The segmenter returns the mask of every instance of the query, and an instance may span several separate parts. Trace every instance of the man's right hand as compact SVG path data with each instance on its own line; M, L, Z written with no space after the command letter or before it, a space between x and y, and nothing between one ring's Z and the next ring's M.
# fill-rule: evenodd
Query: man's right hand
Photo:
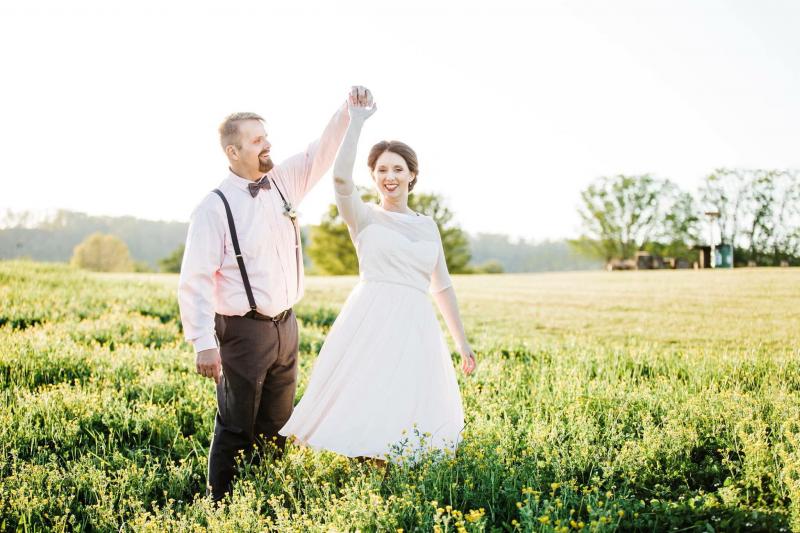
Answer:
M212 348L198 352L196 356L196 371L201 375L213 378L216 384L218 384L220 380L221 370L221 360L218 348Z

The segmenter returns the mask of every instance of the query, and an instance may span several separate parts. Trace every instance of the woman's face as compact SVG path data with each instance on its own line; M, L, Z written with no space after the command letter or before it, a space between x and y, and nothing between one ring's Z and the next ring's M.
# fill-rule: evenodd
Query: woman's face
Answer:
M413 180L414 176L409 170L405 160L403 157L393 152L386 151L378 157L372 175L381 196L391 200L397 200L408 196L408 192L409 182Z

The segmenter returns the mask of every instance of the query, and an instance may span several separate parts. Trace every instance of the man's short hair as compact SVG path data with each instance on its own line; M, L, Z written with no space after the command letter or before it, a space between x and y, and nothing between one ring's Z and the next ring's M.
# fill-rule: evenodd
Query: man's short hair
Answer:
M221 146L223 150L229 145L233 145L238 149L242 149L239 127L239 123L246 120L256 120L264 122L264 119L256 113L248 112L238 112L231 114L225 118L219 128Z

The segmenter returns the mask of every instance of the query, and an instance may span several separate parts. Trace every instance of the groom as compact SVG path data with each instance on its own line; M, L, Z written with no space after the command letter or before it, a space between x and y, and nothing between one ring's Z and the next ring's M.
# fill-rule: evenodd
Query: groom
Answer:
M332 118L319 139L309 145L307 149L275 166L270 156L271 145L261 117L253 113L235 113L225 119L219 129L221 145L229 161L229 172L217 188L203 199L192 213L181 270L178 293L181 317L186 339L193 343L196 353L196 371L216 381L217 410L208 463L207 491L216 502L231 491L237 455L242 451L249 455L255 445L261 448L273 442L282 451L286 439L277 433L292 413L296 387L298 350L298 327L292 307L303 296L303 264L295 207L331 166L349 123L347 105L345 101ZM353 86L350 94L366 101L366 88Z

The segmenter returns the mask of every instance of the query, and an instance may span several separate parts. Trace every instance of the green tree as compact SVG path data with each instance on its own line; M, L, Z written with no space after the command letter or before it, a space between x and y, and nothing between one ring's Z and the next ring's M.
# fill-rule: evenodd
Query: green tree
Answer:
M332 203L323 217L320 225L310 227L310 242L306 250L313 264L314 272L322 274L337 275L358 274L358 263L354 247L350 238L347 227L339 215L336 205Z
M579 238L569 242L580 252L589 256L601 258L607 261L615 258L624 259L633 257L635 253L653 240L658 234L666 212L668 212L662 199L674 186L667 180L660 180L646 174L632 176L620 175L613 177L601 177L580 193L583 204L579 209L584 231Z
M749 179L744 171L737 169L732 170L723 168L715 170L704 179L700 189L700 199L707 208L719 212L718 221L722 243L730 244L735 247L741 245L743 221L745 217L745 188Z
M74 248L71 264L80 268L94 271L109 272L129 272L133 270L133 265L127 245L117 236L99 233L94 233L88 237Z
M776 265L786 259L792 264L800 263L800 172L792 170L748 169L722 169L716 170L705 178L700 190L701 199L706 206L720 212L719 223L722 242L734 245L736 263L746 263L749 259L761 265Z
M162 272L173 273L179 273L181 266L185 249L185 244L181 244L168 256L158 261L159 267Z
M665 257L669 257L692 260L696 257L696 251L693 251L693 246L699 242L699 210L691 193L681 191L673 183L668 183L660 200L667 206L658 229L658 235L649 243L645 244L643 248L651 253Z
M316 271L322 274L338 275L358 273L358 261L346 225L342 220L335 205L331 205L319 225L311 228L311 240L307 251ZM469 242L465 233L453 221L453 214L440 196L434 194L414 193L409 198L410 209L432 217L437 224L442 240L446 262L451 273L461 273L467 271L470 258ZM359 189L365 202L378 202L377 192Z
M775 200L771 215L767 223L771 228L769 238L765 244L765 252L772 255L772 263L777 266L783 259L794 265L800 265L800 171L796 170L779 171L775 177L774 196Z

